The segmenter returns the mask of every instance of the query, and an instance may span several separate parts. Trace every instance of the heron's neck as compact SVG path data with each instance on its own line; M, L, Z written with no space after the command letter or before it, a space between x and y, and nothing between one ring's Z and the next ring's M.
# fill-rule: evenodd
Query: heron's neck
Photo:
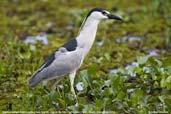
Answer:
M98 28L99 20L95 20L90 18L88 18L85 22L81 29L81 30L77 38L78 44L80 46L83 48L87 49L88 52L89 50L92 46L93 43L95 39L97 28Z

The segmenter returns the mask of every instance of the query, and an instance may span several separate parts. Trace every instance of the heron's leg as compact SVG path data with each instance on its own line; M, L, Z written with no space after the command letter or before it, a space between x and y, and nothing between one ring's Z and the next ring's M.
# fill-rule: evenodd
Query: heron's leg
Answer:
M74 82L76 71L73 72L69 74L69 75L71 87L71 91L76 99L76 96L74 88Z
M42 82L44 91L47 93L49 93L49 91L47 87L46 87L48 80L43 80Z
M56 82L52 85L52 89L55 89L56 88L58 83L60 82L62 78L58 78Z
M48 81L49 80L43 80L42 82L43 86L46 86Z

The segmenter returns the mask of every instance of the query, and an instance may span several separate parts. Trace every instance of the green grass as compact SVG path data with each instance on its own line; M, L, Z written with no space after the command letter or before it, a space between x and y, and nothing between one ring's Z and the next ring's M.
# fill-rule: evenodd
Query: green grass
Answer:
M85 112L100 111L104 113L106 111L112 111L118 113L144 114L153 111L171 112L171 94L171 55L170 51L171 45L171 26L170 21L171 17L170 0L161 1L163 0L140 1L132 0L129 2L125 0L110 0L105 2L99 1L85 1L75 0L71 3L66 0L62 1L57 1L53 0L49 1L36 1L32 0L28 1L20 0L2 0L0 3L0 48L0 110L5 111L64 111L68 112L73 111ZM33 89L29 88L28 83L28 78L32 75L48 56L54 50L65 42L76 36L80 25L83 19L89 10L97 6L103 7L111 11L114 6L118 10L111 12L117 15L121 15L125 21L123 22L103 21L99 26L96 38L96 41L103 41L103 45L99 46L95 43L91 51L86 58L83 65L78 72L75 81L75 86L79 81L84 83L83 91L76 91L79 104L77 107L75 104L75 100L70 91L70 83L68 77L63 78L59 83L56 89L52 89L48 86L44 88L41 83ZM38 34L38 31L43 31L49 28L45 25L49 22L53 23L51 28L55 29L56 33L52 34L48 34L48 38L51 44L46 46L40 43L30 45L26 45L19 37L25 33L33 35ZM115 39L127 36L137 36L142 39L139 41L127 41L119 43ZM159 56L149 56L147 52L150 49L159 49ZM133 62L138 62L138 66L126 67ZM110 73L110 70L115 70L115 73ZM68 28L73 24L73 28Z

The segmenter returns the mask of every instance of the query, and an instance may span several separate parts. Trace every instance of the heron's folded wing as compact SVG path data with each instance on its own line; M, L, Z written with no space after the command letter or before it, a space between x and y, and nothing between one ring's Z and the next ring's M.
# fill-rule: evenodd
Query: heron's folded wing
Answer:
M48 68L55 60L57 55L58 57L60 53L58 52L60 51L56 51L54 52L53 52L43 64L44 65L40 65L42 66L33 74L29 80L29 84L32 88L33 87L43 79L44 73L41 72L43 71L44 72L46 68Z
M43 78L44 79L51 79L55 77L59 77L64 76L67 74L72 72L78 69L80 65L82 60L82 55L81 57L77 51L73 51L71 52L59 53L59 54L56 58L55 56L55 60L47 67L43 69L40 73L40 75L44 75Z
M59 49L53 52L45 61L40 67L33 75L33 76L40 72L41 71L43 71L41 70L51 65L58 55L59 54L60 56L60 48ZM75 50L77 46L77 42L76 39L73 39L71 40L62 46L60 47L62 48L64 48L68 51L74 51Z

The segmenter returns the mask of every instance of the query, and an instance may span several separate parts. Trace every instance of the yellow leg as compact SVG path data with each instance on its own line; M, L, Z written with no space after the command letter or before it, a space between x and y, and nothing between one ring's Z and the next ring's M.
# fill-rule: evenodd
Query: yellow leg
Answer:
M69 74L71 87L71 91L74 96L76 100L76 102L75 106L78 106L78 102L76 94L74 88L74 81L76 73L76 71L73 72Z
M71 91L75 98L76 102L75 106L78 106L78 102L77 97L75 93L74 86L74 82L76 71L73 72L69 74L69 75L71 86Z
M76 98L76 96L74 88L74 81L76 72L75 71L71 73L70 73L69 77L70 77L71 91L75 98Z

